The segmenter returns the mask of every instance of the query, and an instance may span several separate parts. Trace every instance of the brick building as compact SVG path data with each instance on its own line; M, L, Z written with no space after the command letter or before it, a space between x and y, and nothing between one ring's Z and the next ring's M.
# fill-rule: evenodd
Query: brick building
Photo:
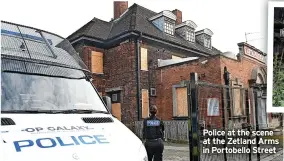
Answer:
M251 123L255 123L254 115L256 115L254 107L254 101L252 93L252 89L250 89L249 80L256 80L257 83L266 84L266 62L264 53L252 46L246 43L239 43L238 45L240 50L238 55L228 52L207 57L194 58L177 62L173 62L176 60L160 60L160 67L156 70L157 78L157 94L158 98L155 103L161 108L161 117L167 120L174 118L175 119L187 118L187 103L186 99L181 99L187 97L186 87L184 81L190 79L189 74L191 72L195 72L199 74L199 81L206 82L217 85L225 84L223 76L225 66L230 73L230 86L235 87L240 87L248 89L249 93ZM199 102L199 110L201 113L200 118L206 118L206 124L216 125L221 125L222 123L221 110L219 113L218 117L207 116L207 102L208 98L216 97L220 100L222 100L221 95L221 90L217 90L212 88L205 88L205 87L198 91ZM241 123L246 121L245 102L245 96L244 91L235 89L230 91L231 101L231 116L234 123ZM265 100L264 98L261 108L259 108L258 112L261 117L259 117L259 123L267 126L266 124L271 123L279 125L278 118L273 118L271 114L267 115L266 110ZM219 101L219 108L221 105L221 101Z
M157 13L152 11L137 4L128 7L128 2L114 2L114 15L112 20L108 22L94 18L67 38L72 44L93 74L93 83L102 95L108 95L112 97L113 113L123 122L133 121L142 119L148 116L149 105L154 104L158 105L159 109L158 115L165 120L169 120L178 118L175 102L173 87L184 80L189 80L189 72L196 72L205 75L204 79L212 83L223 84L222 76L223 68L225 65L231 73L232 79L238 78L243 85L247 86L248 80L253 78L264 83L266 80L266 66L262 59L263 53L247 44L243 43L239 44L242 53L247 52L253 55L246 54L235 59L228 56L212 46L212 40L213 32L207 28L199 31L195 31L197 25L191 20L183 20L181 11L177 9L172 11L166 10ZM204 60L208 61L205 66L199 63ZM183 114L185 110L177 110ZM182 104L180 108L184 108Z

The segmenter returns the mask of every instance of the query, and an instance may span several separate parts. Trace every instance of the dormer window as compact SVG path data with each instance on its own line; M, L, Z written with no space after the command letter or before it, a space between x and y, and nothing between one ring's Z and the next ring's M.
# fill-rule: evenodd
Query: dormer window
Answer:
M207 37L205 37L204 40L204 46L208 48L211 48L211 40Z
M175 15L170 11L163 11L158 14L148 19L153 22L153 24L163 32L170 35L174 35L175 31L175 27L176 15Z
M174 35L174 21L171 20L167 18L165 18L164 28L164 32L171 35Z
M195 42L195 35L194 31L189 30L187 31L186 32L186 40L190 41L191 42Z
M188 21L190 20L186 21L180 24L175 27L177 33L181 36L186 40L193 43L195 42L195 28L198 26L192 21Z
M196 32L195 35L196 35L196 39L198 42L199 43L205 47L209 49L213 48L212 47L212 40L211 40L213 33L211 30L206 28L206 29L201 30Z

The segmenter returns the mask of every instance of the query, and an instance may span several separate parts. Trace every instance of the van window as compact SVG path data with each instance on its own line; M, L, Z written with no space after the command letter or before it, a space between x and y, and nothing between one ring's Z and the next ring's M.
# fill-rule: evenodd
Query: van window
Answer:
M6 72L1 72L2 83L1 86L2 90L1 105L1 111L22 110L66 110L77 109L102 111L107 112L107 111L101 100L99 96L91 84L85 78L77 79L71 79L56 77L43 76L27 74L12 73Z
M22 110L24 112L46 112L46 110L60 113L63 111L67 113L73 113L73 110L77 112L99 112L108 113L108 112L101 99L90 81L91 74L69 41L57 35L37 29L9 23L1 22L1 109L2 112L17 112Z

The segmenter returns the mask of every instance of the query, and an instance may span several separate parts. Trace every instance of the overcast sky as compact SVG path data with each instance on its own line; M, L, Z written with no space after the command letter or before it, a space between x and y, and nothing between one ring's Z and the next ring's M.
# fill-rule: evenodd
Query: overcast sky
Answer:
M188 20L194 21L198 26L197 30L208 28L212 30L214 34L212 38L212 45L224 52L229 51L238 52L238 48L237 43L241 42L245 42L245 32L254 33L247 36L248 40L248 43L266 52L267 14L267 0L132 0L128 2L129 8L134 2L156 12L164 10L171 10L178 9L182 11L183 21ZM110 21L113 16L113 0L50 0L46 1L32 0L6 0L1 2L0 19L7 21L17 23L34 27L49 31L57 34L66 37L78 29L89 21L94 17L107 21Z

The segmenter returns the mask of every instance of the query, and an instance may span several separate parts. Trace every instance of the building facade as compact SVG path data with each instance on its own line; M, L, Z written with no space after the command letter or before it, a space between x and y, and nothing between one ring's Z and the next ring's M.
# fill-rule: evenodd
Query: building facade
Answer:
M250 86L250 81L254 80L259 84L266 84L266 68L265 53L246 43L239 43L238 45L240 50L238 55L228 52L208 57L188 59L177 63L170 63L170 61L174 62L174 60L160 60L160 67L156 69L157 79L157 99L155 103L162 109L160 116L166 120L177 119L186 119L188 116L187 105L188 103L186 99L187 95L185 81L190 79L190 73L194 72L198 73L200 81L210 83L216 85L225 85L225 80L223 77L225 67L230 74L230 81L229 85L233 88L244 88L248 90L248 98L250 101L249 105L250 109L250 114L246 114L246 100L244 91L235 89L230 89L230 116L231 114L230 120L238 126L245 122L248 116L250 116L251 123L255 125L255 117L259 116L258 121L263 127L274 126L278 126L279 124L278 116L275 116L266 112L266 99L263 99L261 104L258 108L258 114L256 114L254 103L254 97L252 91L253 90ZM203 114L200 114L200 119L204 118L206 123L217 127L222 125L222 120L221 103L222 97L221 90L217 90L212 88L202 87L198 92L198 101L199 111ZM209 98L218 98L219 102L219 111L218 117L214 116L208 116L207 111L207 102Z
M211 39L213 33L210 29L206 29L196 32L195 29L198 26L192 21L182 21L182 12L178 10L170 11L166 10L158 13L152 11L137 4L132 5L128 9L128 2L114 2L114 16L112 20L108 22L94 18L67 38L78 52L83 60L93 73L93 82L101 94L111 96L113 105L114 112L122 122L138 120L142 118L143 109L148 109L150 101L157 99L151 92L151 87L155 88L155 69L158 63L158 59L174 59L190 57L205 57L222 53L212 46Z
M253 78L263 83L266 83L266 65L262 60L264 53L245 43L239 43L240 51L244 55L237 58L229 58L212 45L213 32L206 27L202 30L196 31L197 25L191 20L182 21L182 12L177 9L172 11L166 10L157 13L141 6L137 4L128 7L128 2L114 2L114 14L113 19L108 22L94 18L67 38L72 44L93 74L93 83L102 95L108 95L112 98L113 114L124 123L140 120L148 116L149 112L149 106L154 103L159 107L158 114L163 120L169 120L187 117L182 115L178 116L178 111L185 114L184 110L177 110L178 107L172 102L175 102L173 87L183 81L189 79L189 72L196 72L205 76L203 79L211 83L220 84L224 84L222 77L223 69L225 65L231 73L231 77L233 81L241 82L243 86L248 86L248 80ZM204 60L208 61L206 65L199 63Z

